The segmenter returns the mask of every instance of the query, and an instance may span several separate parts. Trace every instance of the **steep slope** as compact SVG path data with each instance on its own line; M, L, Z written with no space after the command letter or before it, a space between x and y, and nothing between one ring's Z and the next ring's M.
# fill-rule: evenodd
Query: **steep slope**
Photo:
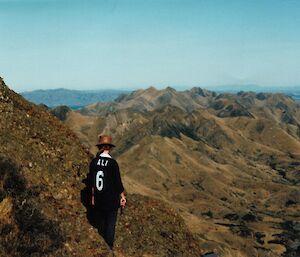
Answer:
M294 256L300 249L297 243L297 229L299 222L300 204L299 177L300 165L299 114L300 106L290 98L281 94L270 94L247 92L241 92L237 94L216 94L195 88L189 91L177 92L169 88L165 90L150 89L142 91L137 91L128 96L106 105L105 109L88 107L89 111L71 114L73 120L67 119L67 124L72 127L76 122L76 116L87 121L83 126L76 125L76 133L85 139L85 143L94 151L93 145L99 133L109 133L114 136L116 145L115 154L119 158L129 190L162 199L177 208L189 226L202 241L201 247L206 250L217 249L221 256ZM154 99L170 90L171 98L164 104L160 104ZM185 99L180 105L178 99Z
M1 247L8 256L21 256L24 252L29 256L40 256L44 253L50 256L69 256L75 254L79 256L92 256L105 250L105 244L98 239L96 234L85 219L85 210L80 202L79 193L81 187L81 180L86 171L89 159L87 154L74 134L66 127L48 113L27 102L21 97L10 90L0 79L0 103L1 117L0 121L1 177L1 189L2 197L0 205L7 215L0 217L8 219L7 222L1 222Z
M8 88L1 78L0 83L0 233L0 256L103 256L111 256L103 240L87 221L85 208L82 204L80 198L80 192L83 188L82 179L86 177L90 155L87 149L83 147L76 136L62 123L43 108L29 103ZM137 195L129 195L128 212L130 216L124 215L119 223L117 241L120 256L168 256L195 256L200 254L199 245L187 228L180 217L165 204L159 201ZM146 226L142 235L141 235L142 220ZM154 242L161 242L161 247L157 248ZM129 227L132 232L131 236L127 235ZM145 209L149 216L145 217ZM180 239L184 241L180 244L178 243Z

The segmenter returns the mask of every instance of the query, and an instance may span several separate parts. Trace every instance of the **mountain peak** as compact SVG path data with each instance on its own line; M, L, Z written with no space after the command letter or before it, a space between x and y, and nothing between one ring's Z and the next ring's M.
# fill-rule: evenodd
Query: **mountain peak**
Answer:
M190 91L190 93L194 96L198 95L199 96L205 97L211 95L211 92L205 89L203 89L199 87L193 87Z
M173 88L169 86L168 86L164 89L167 91L176 92L176 89Z
M172 86L167 86L166 88L162 89L158 89L154 86L151 86L143 90L137 90L143 93L152 93L167 92L176 92L176 89L171 87Z
M148 91L158 91L158 90L155 86L151 86L149 87L144 90L145 92Z

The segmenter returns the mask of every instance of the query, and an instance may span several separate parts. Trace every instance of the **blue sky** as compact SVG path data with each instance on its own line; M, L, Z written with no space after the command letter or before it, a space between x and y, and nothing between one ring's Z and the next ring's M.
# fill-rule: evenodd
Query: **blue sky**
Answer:
M0 74L11 88L17 91L63 87L73 89L130 88L144 88L153 84L159 88L167 86L177 87L210 86L234 84L242 85L255 84L266 86L300 86L300 1L294 0L138 0L0 0Z

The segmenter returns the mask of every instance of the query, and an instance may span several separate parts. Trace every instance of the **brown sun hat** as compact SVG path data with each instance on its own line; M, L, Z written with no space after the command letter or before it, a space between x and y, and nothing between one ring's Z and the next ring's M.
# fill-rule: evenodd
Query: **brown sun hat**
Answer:
M99 143L95 146L99 146L108 145L112 147L116 147L114 146L116 145L112 144L112 137L108 135L100 135L99 138Z

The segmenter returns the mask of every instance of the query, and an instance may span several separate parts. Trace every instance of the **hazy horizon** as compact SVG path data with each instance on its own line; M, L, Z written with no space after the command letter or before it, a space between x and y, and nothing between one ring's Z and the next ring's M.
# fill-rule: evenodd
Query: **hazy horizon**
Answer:
M151 0L146 1L130 0L119 1L115 0L90 1L76 0L0 0L0 31L1 35L0 62L0 75L12 89L18 92L55 88L82 89L131 89L144 88L153 85L160 89L167 86L190 88L196 86L207 88L223 85L261 85L265 88L269 87L300 86L300 35L297 31L300 26L300 1L262 0L245 1L241 0L224 1L220 0L189 0L185 1L173 0Z
M207 87L203 86L186 86L182 85L176 86L168 85L159 87L155 85L148 85L150 86L133 88L132 87L112 88L104 88L106 87L92 89L86 88L76 89L63 87L45 88L38 88L33 90L19 91L15 91L18 93L28 93L38 91L52 91L61 90L80 91L84 92L101 91L121 91L128 92L141 89L143 90L148 88L153 87L159 90L165 89L169 87L173 88L178 91L182 91L191 89L194 87L210 90L221 91L241 91L239 90L248 91L258 91L262 90L261 92L272 92L292 91L296 90L298 94L300 91L300 86L291 86L287 87L283 86L267 86L267 87L259 85L219 85Z

